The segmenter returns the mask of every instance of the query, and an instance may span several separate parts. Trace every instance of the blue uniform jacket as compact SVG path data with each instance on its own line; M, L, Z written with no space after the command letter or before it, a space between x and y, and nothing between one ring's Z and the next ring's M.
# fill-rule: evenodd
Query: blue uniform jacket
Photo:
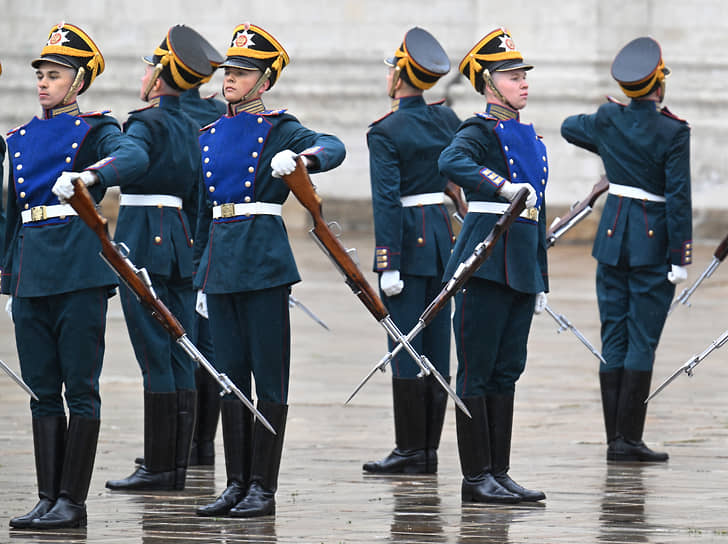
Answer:
M561 128L562 136L571 143L598 154L601 158L610 183L632 186L666 197L665 203L633 199L610 194L607 199L595 239L592 254L599 262L615 266L622 255L630 266L641 266L667 264L686 265L692 261L692 221L689 148L690 130L686 122L676 118L665 109L659 110L657 102L646 100L633 100L627 105L610 102L601 105L596 113L571 116L564 121Z
M524 218L518 218L511 227L498 241L490 257L475 273L475 277L500 283L520 292L533 294L548 290L545 232L546 211L544 196L548 172L546 149L531 125L522 124L517 118L501 119L497 117L500 113L489 104L487 112L470 118L461 125L451 143L441 154L439 160L440 171L455 183L463 187L468 201L509 202L495 193L506 179L514 183L529 182L535 187L538 195L539 218L537 222ZM477 244L483 241L501 216L496 214L468 212L444 275L444 281L450 280L458 265L469 257Z
M124 242L129 247L131 260L139 267L145 266L150 274L166 277L176 274L183 278L193 277L192 249L198 202L198 188L201 178L200 152L197 140L198 125L181 110L179 96L161 96L148 107L132 112L124 125L125 134L147 153L150 167L137 179L122 180L120 187L123 194L162 194L180 197L183 202L183 208L144 206L121 206L114 240Z
M259 290L296 283L300 280L283 221L280 216L266 215L212 219L212 206L228 203L262 202L283 204L290 192L284 180L272 177L270 161L277 152L288 149L298 153L308 149L307 154L317 165L310 167L311 171L324 171L336 167L345 158L345 147L337 137L312 131L303 126L295 117L282 111L263 111L255 113L243 111L232 116L225 116L204 129L200 137L202 153L205 198L201 198L200 214L195 245L195 260L199 263L194 286L210 294L219 294Z
M414 194L443 192L448 180L438 172L437 161L440 153L450 142L460 122L454 111L440 103L428 105L420 95L398 99L398 109L370 125L367 135L370 164L370 175L376 244L374 266L374 271L399 270L405 274L423 276L434 276L446 266L454 239L447 210L443 204L418 207L402 207L400 197Z
M74 104L63 108L69 113L60 113L49 118L36 118L11 132L7 140L10 160L7 217L3 266L2 293L22 297L47 296L89 288L116 284L116 276L99 255L101 245L95 233L76 215L23 224L20 211L38 206L59 204L58 197L50 191L61 171L94 170L101 181L89 188L94 200L101 201L107 185L118 185L122 180L139 176L147 166L146 156L137 146L123 135L116 120L105 113L80 114Z

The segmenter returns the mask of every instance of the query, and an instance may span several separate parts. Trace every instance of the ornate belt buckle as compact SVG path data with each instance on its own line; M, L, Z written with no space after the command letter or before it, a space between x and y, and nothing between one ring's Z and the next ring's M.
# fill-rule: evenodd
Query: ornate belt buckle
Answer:
M31 211L31 221L35 222L36 221L41 221L47 219L47 212L45 204L40 206L32 207L30 211Z
M235 216L235 203L225 203L220 206L221 214L221 218L229 218Z
M538 221L539 210L538 209L534 207L535 208L528 208L527 211L527 218L530 220L534 221Z

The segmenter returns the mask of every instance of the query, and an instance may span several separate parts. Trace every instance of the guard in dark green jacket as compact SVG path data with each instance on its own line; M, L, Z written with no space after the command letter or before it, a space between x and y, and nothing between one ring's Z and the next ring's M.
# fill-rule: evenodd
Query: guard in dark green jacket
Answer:
M121 133L118 122L104 112L81 114L76 99L104 69L104 58L86 32L71 24L62 23L53 27L39 58L33 60L42 115L9 133L10 173L2 284L2 293L12 295L12 313L22 377L40 399L30 401L37 477L40 502L27 514L10 520L12 528L44 529L86 526L86 501L94 463L100 420L99 377L103 363L107 302L117 278L99 256L100 240L63 200L73 193L72 179L84 181L97 203L104 196L106 186L139 176L148 165L145 153ZM64 395L70 417L67 424L64 406Z
M546 148L532 126L520 122L519 111L526 106L528 95L527 71L533 67L525 63L507 30L500 28L486 35L461 61L459 69L487 100L486 111L464 121L452 142L440 155L439 164L442 173L464 189L468 202L468 212L444 276L448 280L461 262L468 258L477 244L483 241L521 187L528 189L527 209L497 243L491 256L474 275L456 297L453 323L458 357L457 392L472 414L472 420L459 411L456 416L458 444L463 475L462 500L469 502L502 502L537 501L546 498L542 492L525 489L508 477L515 385L525 367L527 342L533 313L544 305L548 288L545 235L546 210L544 196L548 175Z
M171 28L153 55L144 59L148 64L142 81L141 98L151 103L148 107L132 112L124 127L127 136L145 150L150 158L150 167L139 179L121 184L120 210L114 240L127 244L131 261L149 272L155 292L186 329L191 329L194 311L193 268L193 237L196 223L201 167L196 123L181 110L180 93L198 85L215 71L206 53L214 48L191 27L178 25ZM144 462L126 479L107 481L106 487L117 490L155 489L164 490L184 488L194 426L196 405L195 364L125 285L120 289L127 328L144 381ZM218 63L224 59L218 54Z
M608 447L607 459L615 461L666 461L669 455L652 451L642 441L647 406L643 403L649 392L655 353L676 285L687 278L687 266L692 260L692 219L689 154L690 130L688 125L660 106L665 94L665 78L670 72L664 64L659 44L653 38L643 37L629 42L614 59L611 74L631 101L622 105L611 99L594 113L571 116L564 121L561 131L565 140L600 155L610 184L609 193L595 239L592 255L597 259L597 292L601 321L602 353L608 364L600 366L600 382Z
M441 102L428 105L423 98L423 91L431 88L451 67L446 53L436 39L424 29L415 27L408 31L394 57L385 61L390 68L387 74L387 92L392 99L391 112L371 125L367 135L376 245L374 271L380 273L380 291L392 318L401 330L410 330L428 305L441 290L443 274L454 239L448 213L443 203L446 178L440 175L437 165L439 154L450 142L460 121L454 112ZM397 354L391 364L396 447L385 459L364 464L363 470L374 473L435 473L437 469L437 454L447 401L447 394L432 377L417 377L420 369L407 354ZM450 313L449 306L412 342L416 351L428 357L443 376L450 378ZM389 350L395 346L389 339Z
M198 312L208 312L217 364L247 396L251 394L251 377L255 378L258 409L278 432L275 436L257 421L253 423L250 412L231 394L222 401L222 425L228 488L214 502L197 510L198 515L248 517L275 514L275 497L286 423L290 362L290 328L288 298L291 285L300 280L281 214L281 206L290 193L281 177L295 170L295 156L302 156L310 172L326 171L341 163L345 155L344 145L334 136L313 132L284 110L267 110L261 99L261 94L274 85L289 60L287 53L273 36L258 26L245 23L235 28L225 62L224 95L228 103L228 114L206 128L200 137L203 163L205 200L202 204L195 246L196 262L200 263L195 280L198 290Z

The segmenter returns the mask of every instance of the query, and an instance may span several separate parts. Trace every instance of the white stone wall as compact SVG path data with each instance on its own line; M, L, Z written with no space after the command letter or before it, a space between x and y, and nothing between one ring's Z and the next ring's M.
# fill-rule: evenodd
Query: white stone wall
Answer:
M369 199L368 160L365 139L367 124L388 111L382 60L397 48L405 31L413 25L423 26L437 36L451 56L454 71L428 93L429 100L442 98L447 83L453 81L460 58L482 35L499 25L508 26L525 58L537 67L530 73L531 97L522 118L533 122L549 148L551 171L548 198L552 204L565 205L587 192L602 170L598 158L566 144L559 135L560 121L569 114L593 111L608 93L624 98L609 76L610 61L622 45L636 36L650 34L661 42L666 63L672 68L666 103L674 113L689 120L693 129L692 150L693 190L697 224L705 211L728 209L728 154L722 150L728 140L724 125L728 82L725 4L719 0L611 0L533 0L502 2L479 0L452 0L435 2L342 0L239 2L223 0L165 2L93 0L0 0L0 57L5 71L0 79L0 128L3 132L27 120L38 111L30 60L38 54L52 24L65 19L88 30L106 56L106 70L80 102L84 110L110 108L122 122L129 110L142 106L137 96L143 66L139 57L151 53L171 24L184 23L198 29L224 53L235 25L248 20L268 29L285 46L293 60L265 101L269 107L286 107L312 128L337 134L347 145L348 157L340 169L317 177L319 193L333 200ZM464 118L483 107L483 102L464 79L450 88L455 110ZM222 81L219 73L203 92L214 92Z

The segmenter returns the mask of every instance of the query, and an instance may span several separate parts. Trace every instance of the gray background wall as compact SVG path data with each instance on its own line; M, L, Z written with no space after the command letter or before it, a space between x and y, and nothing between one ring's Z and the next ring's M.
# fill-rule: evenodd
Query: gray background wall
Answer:
M722 216L728 207L728 154L723 149L726 142L725 113L728 82L726 10L721 0L611 0L531 0L507 2L452 0L435 2L340 0L237 2L225 0L158 2L134 0L112 1L0 0L0 57L4 69L0 82L0 130L4 131L25 122L38 112L33 73L29 63L40 51L51 25L64 19L88 30L106 57L106 70L80 102L84 110L108 108L123 122L129 110L142 106L137 95L143 68L140 56L151 53L172 24L185 23L199 30L224 53L235 25L248 20L270 31L284 45L292 59L275 88L265 97L268 107L286 107L310 127L337 134L347 145L348 157L338 170L317 176L318 191L349 224L368 226L370 193L365 135L368 124L388 111L382 59L395 51L407 29L418 24L435 34L452 57L453 72L426 94L430 101L442 98L447 84L455 81L457 62L482 35L500 25L510 28L518 47L536 68L529 75L531 86L529 103L521 117L533 123L548 145L551 170L547 197L553 210L564 207L586 193L602 171L597 157L566 144L559 135L559 125L566 115L594 110L607 93L625 99L609 75L610 60L623 44L640 35L651 35L661 42L666 63L673 69L665 104L676 114L690 121L692 128L692 166L696 237L722 237L727 223ZM483 108L483 101L463 78L449 88L456 112L463 118ZM219 73L202 93L215 93L222 80ZM289 204L292 222L306 222Z

